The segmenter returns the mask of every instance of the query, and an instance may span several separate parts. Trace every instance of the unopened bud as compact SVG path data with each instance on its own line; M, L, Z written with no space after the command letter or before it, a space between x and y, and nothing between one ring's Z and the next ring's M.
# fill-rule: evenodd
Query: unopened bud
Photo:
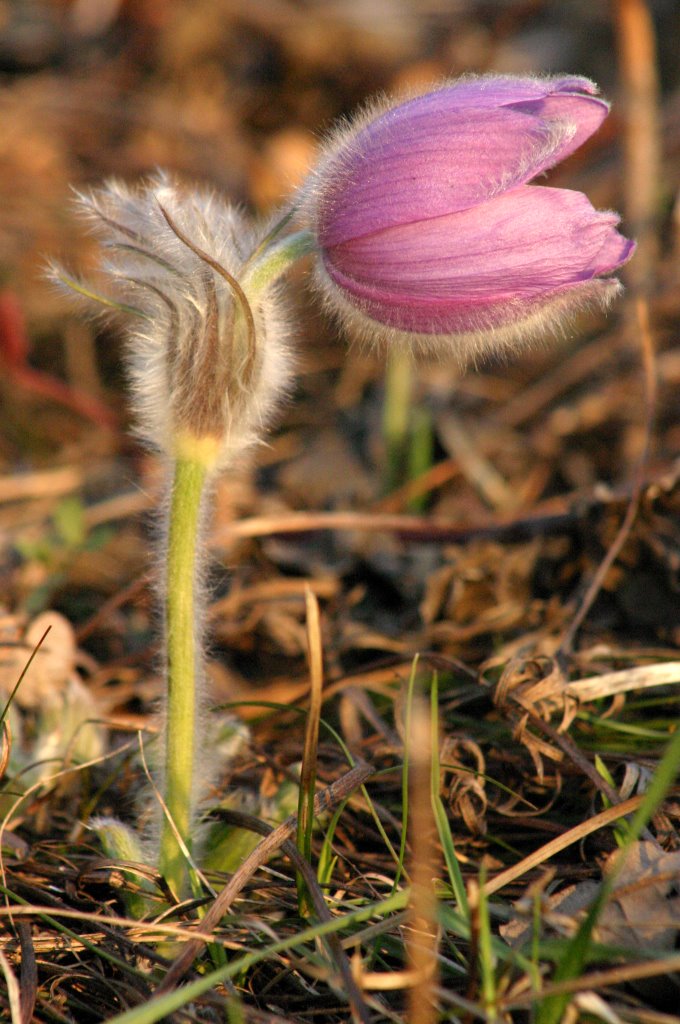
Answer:
M134 190L115 181L78 198L79 206L99 237L105 256L101 268L114 294L104 296L55 268L51 274L62 283L124 317L127 330L129 374L139 435L169 456L192 457L213 469L222 466L257 440L290 378L286 319L273 277L253 274L253 254L258 253L266 230L258 231L238 212L213 193L182 187L161 174Z

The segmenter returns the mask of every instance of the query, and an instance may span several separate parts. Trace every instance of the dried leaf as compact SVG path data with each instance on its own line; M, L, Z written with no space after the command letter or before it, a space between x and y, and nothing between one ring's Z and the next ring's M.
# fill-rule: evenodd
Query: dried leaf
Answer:
M8 696L14 688L32 652L49 629L48 634L36 654L16 694L16 703L26 709L57 703L75 667L77 648L73 628L65 617L54 611L47 611L38 616L30 623L23 636L16 644L2 649L2 658L0 662L0 691Z
M600 917L594 932L594 938L601 943L633 950L674 949L680 928L680 851L666 853L653 840L635 843L627 852L625 865L618 876L612 896ZM544 928L560 935L573 935L601 886L592 879L562 890L554 895L541 897L541 920ZM529 937L533 910L533 896L525 897L515 905L519 916L500 928L502 936L513 945L519 945ZM606 860L605 871L611 870L621 853L617 850Z

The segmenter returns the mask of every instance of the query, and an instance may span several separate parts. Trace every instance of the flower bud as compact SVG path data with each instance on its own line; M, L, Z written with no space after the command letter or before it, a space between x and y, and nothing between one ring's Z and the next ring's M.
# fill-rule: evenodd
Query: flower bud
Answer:
M301 215L318 248L317 277L330 307L365 339L400 340L440 350L445 340L462 361L481 352L530 340L560 326L566 315L591 304L605 306L620 289L619 281L608 276L630 258L635 245L617 232L618 217L612 212L597 212L582 193L527 184L574 151L598 128L609 110L592 83L579 77L545 78L482 76L447 83L434 91L399 103L388 101L369 108L358 121L336 133L302 194Z
M115 181L78 199L80 208L99 237L106 256L101 268L116 292L107 299L55 269L52 275L62 283L124 315L128 341L128 365L138 429L142 437L166 454L196 457L210 468L218 468L256 441L276 402L288 384L290 372L286 340L287 329L275 285L268 280L249 287L245 279L265 232L257 233L241 215L214 194L183 188L161 174L134 191Z

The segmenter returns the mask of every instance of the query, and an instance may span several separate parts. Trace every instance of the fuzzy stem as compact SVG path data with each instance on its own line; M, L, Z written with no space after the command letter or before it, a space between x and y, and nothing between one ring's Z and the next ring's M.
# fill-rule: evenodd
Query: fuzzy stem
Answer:
M165 772L164 795L168 813L181 839L189 848L193 813L197 695L197 675L202 671L200 641L196 634L197 553L203 496L208 467L201 458L179 456L175 462L168 533L166 614L167 654L167 705L165 729ZM181 897L187 876L186 861L170 821L164 816L161 833L159 868L176 897Z
M264 289L281 275L296 262L315 250L316 242L312 234L306 231L299 231L265 247L262 252L257 254L253 262L245 268L242 274L242 285L249 295L256 294Z
M433 466L433 446L434 442L432 417L428 409L422 406L415 406L412 411L410 444L408 449L407 468L407 478L409 482L415 480ZM414 513L422 513L427 505L427 493L409 499L408 510Z
M405 480L413 397L413 378L412 361L409 353L402 349L394 349L390 353L387 361L383 415L383 435L386 451L384 486L387 493L404 483Z

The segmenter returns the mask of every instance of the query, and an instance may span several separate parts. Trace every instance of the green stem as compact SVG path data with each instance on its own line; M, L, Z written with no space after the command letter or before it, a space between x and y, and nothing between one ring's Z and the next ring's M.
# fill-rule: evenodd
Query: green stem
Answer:
M296 261L314 251L316 244L314 237L308 231L300 231L285 237L276 243L272 242L253 254L241 273L241 284L249 296L258 293L283 274Z
M385 393L383 413L383 435L386 449L385 490L388 493L404 483L405 478L412 407L413 381L413 374L410 354L402 348L396 348L390 352L387 362L385 384Z
M189 848L193 815L197 697L197 675L202 672L200 638L197 634L196 596L197 582L196 560L203 496L207 470L203 461L179 458L175 461L167 544L166 642L167 646L167 704L165 728L165 756L164 797L169 817L163 819L160 848L160 871L176 896L181 897L187 876L187 864L176 833Z
M428 409L423 406L415 406L412 411L412 418L407 465L407 477L409 481L414 480L427 471L433 464L434 442L432 417ZM408 511L415 513L423 513L427 504L427 494L412 498L408 503Z

